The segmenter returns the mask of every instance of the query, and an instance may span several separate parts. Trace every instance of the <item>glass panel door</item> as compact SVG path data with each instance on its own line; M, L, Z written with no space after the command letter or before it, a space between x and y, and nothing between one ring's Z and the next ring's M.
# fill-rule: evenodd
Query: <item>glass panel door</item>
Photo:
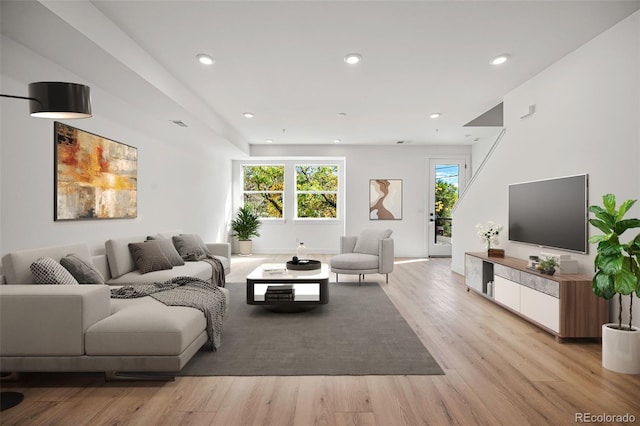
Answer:
M466 182L466 167L464 159L429 159L430 180L429 209L427 233L428 243L428 255L432 257L451 257L452 230L453 228L452 211Z

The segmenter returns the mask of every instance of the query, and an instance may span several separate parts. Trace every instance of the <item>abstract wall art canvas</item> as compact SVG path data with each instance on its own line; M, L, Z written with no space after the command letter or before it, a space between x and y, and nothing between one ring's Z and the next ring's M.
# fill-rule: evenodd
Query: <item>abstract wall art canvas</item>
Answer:
M370 220L402 220L402 179L370 179L370 195L369 216Z
M59 122L55 122L54 138L55 144L55 198L54 217L55 221L70 220L130 218L137 218L137 149L133 147L78 129Z

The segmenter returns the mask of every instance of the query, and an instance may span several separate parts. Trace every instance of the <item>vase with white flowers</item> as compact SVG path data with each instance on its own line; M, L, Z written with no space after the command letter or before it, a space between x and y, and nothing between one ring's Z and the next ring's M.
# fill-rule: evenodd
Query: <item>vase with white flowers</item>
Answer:
M477 234L481 241L487 245L487 252L489 256L502 257L504 256L504 250L496 249L495 250L495 246L499 245L499 235L503 228L503 226L490 221L486 225L478 224L476 226Z

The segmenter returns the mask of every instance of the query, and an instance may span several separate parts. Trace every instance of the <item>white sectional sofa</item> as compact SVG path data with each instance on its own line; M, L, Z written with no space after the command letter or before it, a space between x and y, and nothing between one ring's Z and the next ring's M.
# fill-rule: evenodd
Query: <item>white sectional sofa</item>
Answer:
M116 284L164 281L176 276L193 276L211 280L212 268L208 262L190 262L172 269L141 274L134 269L127 271L130 265L124 251L129 241L142 241L141 236L111 240L107 254L91 256L87 244L76 244L8 253L2 258L6 285L0 285L0 364L3 372L52 372L103 371L111 377L130 372L178 372L208 340L205 315L199 309L179 306L168 306L149 296L135 299L110 299L110 285L34 285L30 267L33 261L44 256L58 260L71 253L92 264L102 273L108 284ZM230 246L224 242L208 246L222 262L228 272L230 257ZM118 275L112 274L112 259L116 262ZM229 291L222 289L227 299Z

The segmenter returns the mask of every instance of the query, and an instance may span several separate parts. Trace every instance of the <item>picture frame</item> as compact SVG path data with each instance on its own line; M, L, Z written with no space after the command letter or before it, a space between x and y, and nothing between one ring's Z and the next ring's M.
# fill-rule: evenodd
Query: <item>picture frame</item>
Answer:
M63 221L105 219L128 219L137 218L137 148L82 130L60 122L54 122L54 221Z
M402 220L403 214L402 208L403 200L403 183L402 179L370 179L369 184L369 220Z

